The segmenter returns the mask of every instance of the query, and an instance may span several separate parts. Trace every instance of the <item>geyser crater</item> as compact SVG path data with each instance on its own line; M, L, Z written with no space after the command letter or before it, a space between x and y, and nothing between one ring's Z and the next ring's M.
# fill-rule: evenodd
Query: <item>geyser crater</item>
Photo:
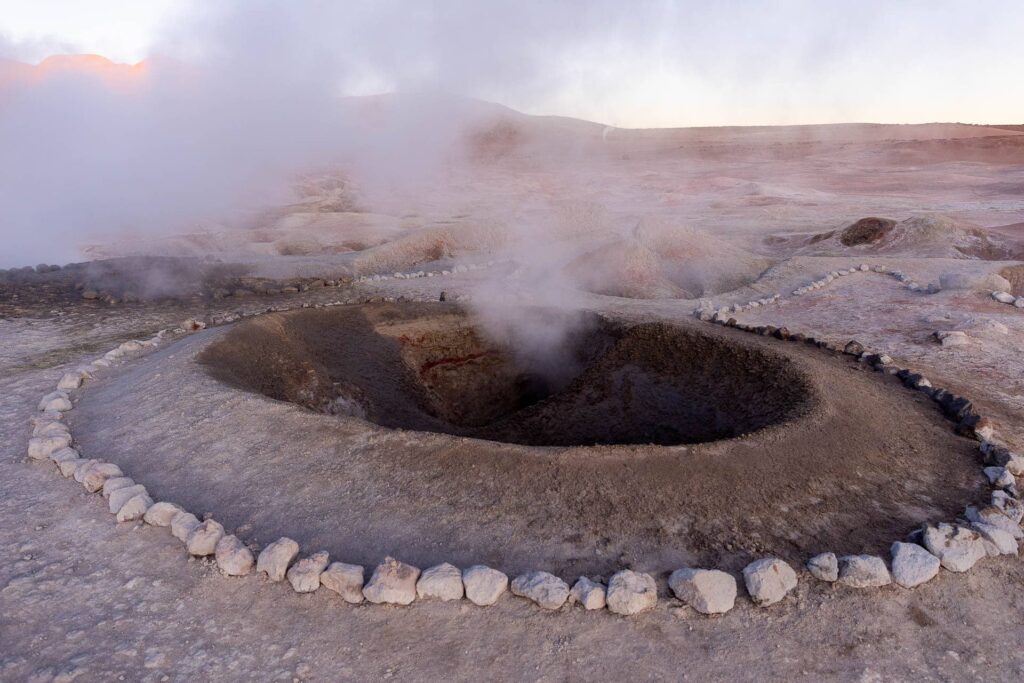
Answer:
M215 377L231 385L322 412L352 414L387 428L435 432L531 446L588 446L602 444L691 444L735 437L785 422L810 411L813 396L809 382L788 358L715 336L658 322L622 324L594 314L525 308L516 324L482 330L473 315L451 304L397 303L306 310L265 316L240 325L203 352L200 359Z

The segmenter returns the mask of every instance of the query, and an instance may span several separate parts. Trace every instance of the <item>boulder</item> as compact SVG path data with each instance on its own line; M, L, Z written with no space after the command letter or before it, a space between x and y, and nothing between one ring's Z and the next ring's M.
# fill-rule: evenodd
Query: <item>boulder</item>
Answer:
M111 492L108 498L108 508L111 514L116 514L124 504L137 495L147 493L146 487L136 484L135 485L124 487Z
M68 459L57 462L58 469L65 478L72 476L79 465L88 461L80 458L75 458L73 459Z
M733 608L738 591L736 581L730 574L717 570L683 568L675 571L670 575L668 583L675 596L697 611L706 614L719 614L727 612Z
M559 578L549 573L541 571L532 571L514 578L511 585L511 592L515 595L531 600L543 608L552 610L559 609L567 600L569 593L569 586Z
M224 535L223 525L211 519L204 521L192 530L189 534L186 541L186 547L189 554L195 556L207 556L215 554L217 544Z
M837 556L833 553L827 552L812 557L807 563L807 567L812 576L820 580L828 582L834 582L838 580L839 574L839 568Z
M101 492L103 497L108 499L113 492L120 489L135 485L134 480L129 477L120 476L122 477L112 477L105 480L102 487Z
M99 491L103 486L106 480L112 478L123 478L123 473L117 465L112 463L96 463L86 469L86 471L82 476L82 483L84 488L91 493Z
M990 524L975 522L971 526L981 537L986 546L986 551L989 556L1008 555L1017 555L1019 550L1017 539L1003 528L997 527Z
M507 589L509 584L508 576L495 569L482 565L474 565L463 571L463 580L466 598L476 605L487 606L494 604Z
M1001 303L1008 304L1013 304L1016 298L1011 294L1007 292L999 291L992 291L992 298Z
M461 571L456 567L448 563L443 563L423 571L416 585L417 594L420 599L433 598L444 601L457 600L461 599L464 594Z
M899 585L905 588L913 588L926 582L937 576L941 565L939 558L917 544L896 542L891 545L892 569L892 579Z
M185 511L181 511L172 517L170 527L172 535L183 543L187 542L189 536L201 523L194 514Z
M929 552L938 557L943 568L955 572L966 572L979 560L987 555L985 546L979 534L972 530L959 526L941 522L938 526L928 526L924 529L922 537L923 545Z
M853 555L839 558L839 573L838 582L851 587L858 588L880 587L891 583L891 577L884 561L880 557L869 555Z
M37 460L44 460L49 458L51 454L66 447L70 447L72 440L70 434L65 433L31 438L28 443L28 449L27 453L30 458Z
M170 527L175 516L184 511L181 507L173 503L160 501L156 503L149 508L143 518L144 522L152 526L159 527Z
M357 604L363 601L364 570L362 566L337 562L333 562L320 576L321 585L325 588L335 592L345 601L352 604Z
M966 519L972 522L990 525L1002 529L1016 539L1024 538L1024 533L1019 524L1006 515L1002 510L994 506L986 506L980 509L974 506L967 506L965 513Z
M390 557L386 557L383 563L376 567L369 581L363 589L363 595L368 601L379 604L383 603L405 605L411 604L416 599L416 583L420 573L419 569Z
M58 382L57 389L64 391L77 389L81 386L83 379L82 373L77 371L65 373Z
M850 340L845 346L843 350L844 353L851 355L859 356L865 352L864 346L859 342L855 340Z
M655 607L657 600L657 589L653 577L647 574L628 570L622 570L613 575L610 579L606 593L606 600L609 611L623 615L632 615Z
M999 488L1010 487L1015 486L1016 482L1014 475L1004 467L996 466L984 467L983 472L992 486Z
M88 459L83 462L75 469L73 477L76 482L81 483L88 470L101 461L94 459Z
M32 437L36 437L70 435L70 431L67 425L59 421L48 421L37 424L33 429Z
M748 593L755 604L762 606L769 606L780 601L797 586L797 576L795 571L785 562L777 558L765 558L755 561L746 566L743 571L744 582Z
M329 554L325 551L320 551L293 564L287 571L286 575L294 590L299 593L315 592L321 585L320 576L329 564Z
M254 559L253 554L237 536L224 536L217 543L217 547L212 554L217 561L217 567L229 577L243 577L253 570Z
M993 491L991 499L992 505L1000 510L1008 517L1015 522L1019 524L1024 520L1024 505L1014 497L1003 491Z
M299 549L298 543L288 537L284 537L266 546L260 553L257 560L256 570L267 574L269 579L276 582L283 580L286 576L287 569L298 553Z
M965 332L961 331L944 331L936 334L937 339L939 340L943 347L963 346L968 344L970 340Z
M123 522L136 521L142 519L145 513L153 504L152 498L147 493L141 493L128 500L125 504L121 506L117 513L116 518L118 522Z
M593 581L586 577L580 577L573 586L571 590L571 597L574 601L578 602L587 610L603 609L606 605L606 589L603 584Z
M80 459L79 453L74 449L70 447L66 447L54 452L49 456L51 461L52 461L59 466L63 462L70 460L76 460Z
M54 391L43 397L38 405L38 411L46 411L65 412L72 409L72 405L66 392L62 391Z

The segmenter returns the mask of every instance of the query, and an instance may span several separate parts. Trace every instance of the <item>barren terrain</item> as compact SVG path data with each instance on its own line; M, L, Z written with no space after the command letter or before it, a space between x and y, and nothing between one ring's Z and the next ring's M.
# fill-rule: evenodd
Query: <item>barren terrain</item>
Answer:
M749 560L771 553L799 565L812 552L879 553L925 521L950 521L987 491L974 443L954 433L928 400L845 356L713 326L693 318L693 311L781 296L779 301L729 314L744 323L777 325L840 344L854 338L973 401L1011 447L1024 448L1024 309L991 298L996 273L1020 297L1024 231L1024 133L1012 127L863 125L627 131L572 120L525 116L484 106L471 117L463 156L426 182L393 193L329 171L306 178L294 204L183 235L95 241L86 253L104 261L47 272L0 273L0 549L0 680L609 680L1020 680L1024 568L1017 557L986 558L965 575L944 571L922 587L861 590L816 581L805 570L793 595L765 609L742 597L728 615L707 618L670 597L667 572L691 562L737 572ZM83 391L69 420L83 455L115 462L156 496L222 521L232 534L261 545L287 533L308 550L371 566L387 554L421 565L489 563L509 573L545 568L568 580L633 568L656 576L661 597L657 609L628 618L569 605L551 614L509 594L493 607L418 601L407 607L346 604L326 590L303 596L261 577L223 577L212 562L190 559L165 529L113 521L102 501L25 454L37 402L63 374L121 342L179 325L188 316L219 323L101 375ZM585 366L547 403L549 387L523 383L500 352L459 330L455 320L508 321L509 301L597 316L623 334L616 355L577 354ZM710 413L656 415L663 403L692 403L695 385L707 409L737 395L781 405L771 423L749 423L747 400L714 418L717 430L659 428L711 421ZM860 270L796 297L793 292L831 272L865 264L901 270L909 281ZM235 320L234 315L339 301L348 305ZM643 418L663 437L644 440L619 428ZM443 369L453 357L487 371L486 380ZM967 344L941 345L933 332L965 331ZM409 366L420 379L407 385L395 368ZM590 350L613 342L588 336ZM636 393L622 398L624 375Z

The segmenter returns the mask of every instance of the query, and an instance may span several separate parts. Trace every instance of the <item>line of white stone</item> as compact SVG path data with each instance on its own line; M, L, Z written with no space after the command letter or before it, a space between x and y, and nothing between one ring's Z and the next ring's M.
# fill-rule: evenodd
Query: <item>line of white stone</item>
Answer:
M933 283L922 285L901 271L878 265L873 266L862 264L844 269L834 270L807 284L797 288L791 292L791 297L799 297L825 287L842 277L863 273L875 273L889 276L903 284L911 291L931 294L940 291L940 287ZM714 322L725 322L731 313L737 313L781 302L784 298L782 294L777 293L768 297L716 308L709 302L703 302L695 311L695 315L702 320Z
M455 266L450 269L444 269L440 271L427 271L401 272L397 271L390 274L379 274L360 276L353 281L357 283L372 282L377 282L395 279L414 279L426 277L447 276L467 272L486 269L494 266L496 262L492 260L485 263L467 264L460 264Z
M927 378L911 370L895 366L889 356L867 350L858 341L852 340L841 350L878 371L898 376L907 387L924 393L933 399L950 419L958 422L957 432L977 439L984 466L982 472L992 489L989 504L984 506L967 505L963 517L954 521L927 525L915 532L905 541L896 541L891 545L889 566L882 557L870 555L851 555L839 557L829 551L810 558L805 565L811 574L822 581L839 583L856 588L880 587L894 582L904 588L913 588L935 578L941 569L958 573L969 571L981 558L1004 555L1019 555L1018 541L1024 537L1024 505L1021 501L1016 478L1024 475L1024 456L1013 452L997 436L994 423L990 419L977 414L969 400L933 386ZM806 342L831 351L840 351L835 346L783 328L747 325L724 319L716 313L714 323L786 341Z
M657 604L657 587L653 575L626 569L613 574L607 583L580 576L571 587L559 577L544 571L529 571L511 580L504 572L480 564L461 570L448 562L423 570L389 557L377 566L367 582L363 566L341 562L331 562L327 552L316 552L299 559L299 544L286 537L267 545L257 554L237 537L226 533L223 525L211 518L202 520L173 502L154 501L145 487L124 474L117 464L82 457L73 444L73 438L63 416L73 408L71 392L77 391L98 372L160 345L167 338L206 328L206 323L193 317L174 330L163 330L148 341L127 341L86 366L62 375L56 390L41 398L27 453L32 460L53 462L64 477L73 477L89 492L101 494L118 522L140 522L156 527L167 527L193 557L212 557L222 573L230 577L264 573L271 582L287 580L295 592L308 593L323 587L338 594L344 601L407 605L418 599L458 600L464 598L479 606L493 605L507 590L551 611L576 602L588 610L607 609L615 614L632 615L651 609ZM728 573L712 569L682 568L670 574L669 587L677 598L705 615L723 613L733 609L738 593L737 580ZM751 600L762 607L779 602L798 585L796 571L782 560L770 557L754 561L743 570L744 583ZM249 318L264 312L255 311L238 315ZM344 305L339 301L315 306Z

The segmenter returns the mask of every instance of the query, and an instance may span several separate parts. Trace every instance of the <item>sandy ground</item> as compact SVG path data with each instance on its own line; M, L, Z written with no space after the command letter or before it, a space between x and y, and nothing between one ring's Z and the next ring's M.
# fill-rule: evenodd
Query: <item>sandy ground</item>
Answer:
M250 297L240 301L86 307L71 301L0 319L0 648L0 680L507 680L1020 680L1024 675L1020 638L1024 630L1024 566L1015 558L986 559L965 576L947 573L912 591L889 587L868 592L816 583L805 572L793 597L767 610L743 600L724 618L706 618L664 596L655 611L628 618L570 608L549 614L510 596L491 608L419 602L408 608L348 606L331 594L300 595L259 578L228 579L205 562L190 560L166 530L113 522L101 500L24 456L34 405L67 368L118 343L210 310L259 309L275 298ZM743 289L710 297L714 303L732 303L777 292L787 293L834 268L866 261L894 265L926 283L947 272L996 272L1006 263L906 256L786 257L763 247L768 234L801 234L840 227L868 214L903 219L916 213L939 212L986 227L1012 226L1024 220L1024 199L1018 191L1024 168L1017 132L955 126L897 136L889 129L803 142L798 133L746 131L695 132L651 141L643 135L588 165L529 155L497 156L490 166L463 177L444 176L451 189L442 198L394 196L371 207L384 215L481 222L507 210L526 196L573 197L610 206L616 223L655 207L752 252L770 254L777 263ZM217 491L232 501L231 486L272 465L280 470L266 491L280 499L261 516L228 521L263 541L285 527L290 516L309 520L329 507L323 482L303 482L303 468L280 455L271 463L246 462L245 439L235 435L218 451L219 416L301 410L225 389L189 369L189 353L206 339L201 335L176 344L82 392L83 450L146 471L154 491L166 487L219 515ZM993 302L983 291L951 290L931 295L911 293L889 277L853 275L812 294L737 316L748 323L762 320L837 341L855 337L976 400L1017 446L1023 445L1024 310ZM626 320L687 319L697 302L589 297L586 304ZM473 274L357 284L363 296L476 292ZM351 268L353 255L314 255L281 259L251 258L278 277ZM315 540L340 553L353 530L351 520L323 517ZM934 330L967 329L970 345L944 349L928 338ZM320 290L291 296L289 301L323 301L343 295L342 290ZM344 436L349 428L342 420L328 430ZM418 550L427 562L439 549ZM385 436L396 445L412 435ZM483 549L483 524L474 543Z

